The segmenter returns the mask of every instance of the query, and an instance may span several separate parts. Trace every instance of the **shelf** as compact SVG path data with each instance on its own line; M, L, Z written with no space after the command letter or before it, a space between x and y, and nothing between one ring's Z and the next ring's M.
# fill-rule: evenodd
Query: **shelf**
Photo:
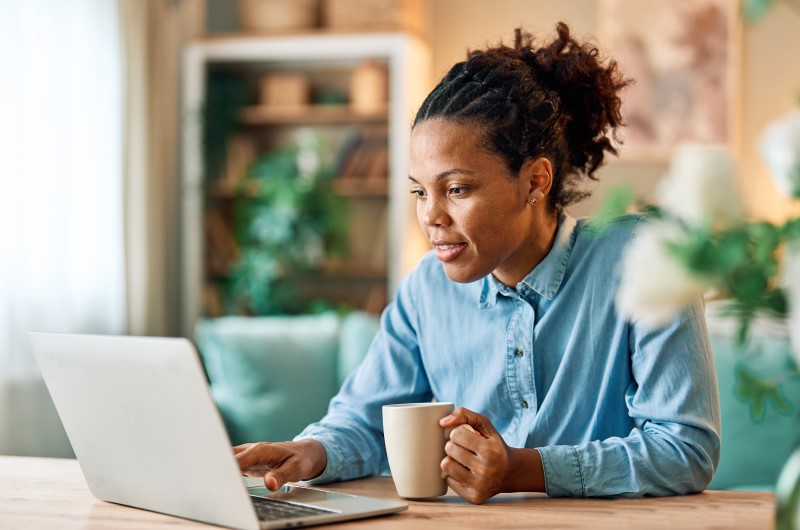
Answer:
M334 181L333 188L339 196L351 198L388 198L388 177L378 176L372 177L355 177L341 178ZM256 198L260 195L254 185L244 189L221 183L208 185L207 196L218 199L232 199L244 197Z
M249 125L262 125L277 124L300 125L386 122L389 118L386 109L378 112L366 113L357 112L347 105L310 105L308 106L286 107L252 106L246 107L243 111L240 118L241 123Z
M242 188L237 184L232 184L225 182L217 182L208 184L206 193L209 197L217 199L233 199L246 197L253 198L258 197L259 193L257 187L258 182L252 181L251 184Z
M405 263L411 263L403 243L414 230L409 206L410 196L392 197L399 183L407 178L408 120L429 89L430 49L418 37L401 32L346 33L318 32L300 35L221 35L188 44L183 52L182 116L202 116L214 73L230 75L232 81L240 84L251 105L239 108L217 141L232 144L213 146L235 153L223 166L208 167L204 141L207 119L182 120L181 169L185 193L181 193L181 330L190 337L197 318L205 314L223 315L231 309L231 282L245 271L232 268L243 250L236 244L234 231L239 207L259 202L260 184L247 178L248 165L289 140L298 129L307 126L316 130L327 149L322 160L331 165L332 180L324 185L347 206L347 222L341 243L348 251L344 256L328 257L330 262L313 271L288 270L282 277L297 290L298 304L315 299L380 313L405 271ZM389 98L373 112L359 113L341 96L339 104L319 105L321 93L348 94L352 72L367 59L387 66ZM262 77L274 73L295 73L307 75L311 85L311 97L295 107L261 104ZM213 88L224 103L228 86L213 84ZM251 310L238 302L234 305L245 312ZM210 182L204 178L212 172L217 178Z

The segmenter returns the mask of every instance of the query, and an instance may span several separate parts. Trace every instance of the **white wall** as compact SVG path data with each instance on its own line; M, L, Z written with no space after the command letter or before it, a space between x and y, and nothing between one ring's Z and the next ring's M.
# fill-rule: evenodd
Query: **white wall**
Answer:
M756 217L773 220L785 218L789 214L800 215L800 201L791 202L779 194L768 177L766 168L758 155L756 143L765 126L770 122L788 113L794 108L800 108L800 22L800 2L793 0L794 8L789 7L786 2L775 2L775 6L762 21L745 29L742 44L742 143L741 158L742 182L750 212Z

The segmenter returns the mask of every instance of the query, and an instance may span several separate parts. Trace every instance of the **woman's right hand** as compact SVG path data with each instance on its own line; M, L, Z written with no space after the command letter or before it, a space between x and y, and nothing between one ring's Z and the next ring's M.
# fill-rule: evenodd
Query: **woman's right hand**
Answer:
M234 454L243 473L249 476L263 476L265 486L273 492L288 482L312 479L323 472L327 464L327 455L322 445L317 441L310 439L297 441L274 443L265 442L251 443L244 444L233 447Z

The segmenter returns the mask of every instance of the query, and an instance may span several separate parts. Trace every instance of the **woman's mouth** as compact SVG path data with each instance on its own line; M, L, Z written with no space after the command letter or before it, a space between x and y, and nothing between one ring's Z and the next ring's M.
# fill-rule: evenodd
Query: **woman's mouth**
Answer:
M443 262L448 262L456 258L466 246L465 242L456 244L434 244L435 253L438 259Z

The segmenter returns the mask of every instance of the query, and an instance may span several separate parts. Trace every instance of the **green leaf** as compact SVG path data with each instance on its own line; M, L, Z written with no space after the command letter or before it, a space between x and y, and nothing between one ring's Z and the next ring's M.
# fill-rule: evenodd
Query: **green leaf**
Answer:
M752 313L745 313L740 316L739 328L737 334L737 345L741 346L746 344L749 333L750 326L752 319Z
M755 23L762 19L772 6L775 0L743 0L741 7L742 13L746 21L750 23Z
M800 198L800 162L794 166L790 175L790 181L792 185L791 196L795 198Z
M768 396L776 410L782 414L787 415L792 414L793 408L784 395L780 386L776 386L768 392Z
M601 231L605 229L612 220L625 214L634 200L634 189L629 185L620 185L610 189L604 194L599 214L595 218L594 223Z
M781 242L782 236L780 228L770 223L763 221L757 221L746 224L746 228L749 240L754 245L756 249L766 256L773 256L776 248Z
M740 301L755 305L763 296L768 287L768 283L765 277L754 270L742 270L743 274L738 274L733 278L733 282L729 286L734 297Z
M724 277L733 274L738 269L747 261L748 247L748 238L746 232L740 228L736 228L722 234L713 235L709 233L707 236L710 249L706 259L710 262L709 272L716 272Z
M763 306L768 310L776 314L777 316L782 317L788 314L788 300L785 292L781 289L775 289L768 292L764 297Z
M788 242L800 241L800 217L786 221L785 223L781 228L782 235L786 240Z
M690 231L684 232L683 237L680 241L672 241L667 244L667 249L681 261L690 271L699 275L704 275L718 271L719 252L710 235L706 229L698 228Z
M749 404L753 421L759 422L763 420L765 411L764 392L760 379L754 373L739 365L736 370L736 382L734 392L739 398Z
M775 410L782 414L789 414L794 410L783 394L780 385L775 381L761 377L750 369L740 364L735 371L735 385L734 392L737 397L750 405L752 421L761 422L765 418L767 404L771 403Z

